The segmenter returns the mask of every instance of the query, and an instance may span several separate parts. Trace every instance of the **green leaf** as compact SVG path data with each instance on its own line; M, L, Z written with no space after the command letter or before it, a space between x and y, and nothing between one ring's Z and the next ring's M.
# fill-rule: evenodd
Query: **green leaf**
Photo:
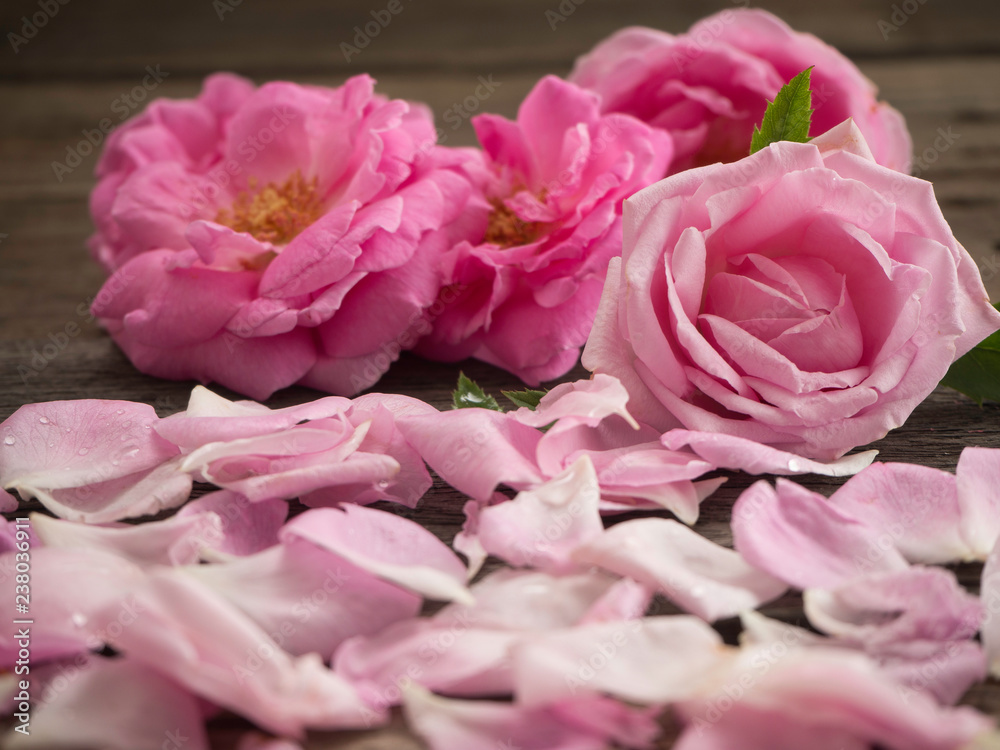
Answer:
M986 400L1000 402L1000 331L992 334L966 354L953 363L941 383L968 396L981 405ZM1000 311L1000 302L993 306Z
M456 388L453 392L453 408L457 409L466 408L484 408L496 411L503 411L494 397L485 393L481 387L466 376L464 372L460 372Z
M536 409L541 399L549 391L545 390L526 389L521 391L501 391L501 393L517 407L526 407L532 410Z
M754 128L750 152L752 154L773 143L780 141L807 142L813 111L811 99L810 81L812 66L790 80L778 93L773 102L769 102L760 126Z

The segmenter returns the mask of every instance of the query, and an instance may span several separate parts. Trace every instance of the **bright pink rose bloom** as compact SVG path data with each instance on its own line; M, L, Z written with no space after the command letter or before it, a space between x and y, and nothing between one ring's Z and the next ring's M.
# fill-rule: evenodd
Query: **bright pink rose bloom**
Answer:
M616 375L630 392L629 409L636 419L663 430L682 425L690 430L726 433L822 460L834 459L897 428L940 381L952 362L1000 326L1000 314L991 307L975 262L952 234L939 209L930 183L876 165L858 128L846 123L808 144L778 142L737 163L712 165L673 176L626 200L624 254L610 269L601 309L583 359L589 370Z
M197 100L155 101L144 113L114 132L102 157L90 206L98 229L90 244L96 258L113 274L95 300L94 311L139 370L160 377L215 381L258 399L295 382L342 394L354 393L374 383L394 359L428 329L424 311L438 296L440 253L465 234L458 227L472 188L462 169L471 152L436 147L432 117L425 108L373 94L373 79L357 75L335 90L277 82L254 90L248 81L229 75L210 76Z
M819 135L848 118L854 118L880 164L901 171L909 171L912 143L901 114L877 98L877 89L846 57L811 34L795 32L778 18L760 9L728 9L696 23L687 33L677 36L649 28L633 27L619 30L578 60L569 80L601 95L603 112L625 112L667 131L674 137L675 157L670 173L719 161L731 162L748 154L753 126L761 121L767 104L790 79L811 65L814 114L811 132Z
M477 239L456 244L445 256L446 287L433 309L433 331L418 344L417 352L433 359L455 361L472 356L508 370L530 384L555 378L571 369L591 328L609 260L621 253L621 207L623 199L661 177L673 154L669 135L622 114L600 115L597 97L551 75L541 80L522 103L515 123L496 115L482 115L472 120L486 155L481 176L483 194L469 216L479 220Z

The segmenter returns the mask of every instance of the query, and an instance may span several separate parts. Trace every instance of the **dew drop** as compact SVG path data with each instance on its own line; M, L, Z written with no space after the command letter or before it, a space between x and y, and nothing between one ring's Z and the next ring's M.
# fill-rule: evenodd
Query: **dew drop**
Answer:
M85 447L83 447L78 450L78 455L83 456L87 455L89 453L89 449Z
M799 472L801 469L800 463L795 459L790 459L788 462L788 470L792 472Z
M114 460L111 462L113 466L118 466L120 462L118 460Z
M12 435L7 435L4 440L4 444L8 446L14 445L16 441L15 437Z
M86 625L88 619L83 615L79 613L75 613L71 618L72 623L78 627L82 627Z
M41 416L38 421L42 424L49 424L50 420L46 417L45 416Z
M388 480L383 479L383 480L378 481L378 487L381 489L386 489L389 485L390 484Z
M698 598L705 596L706 592L705 588L701 586L696 586L691 589L690 593L693 597Z
M124 414L124 409L118 409L115 413L119 415Z

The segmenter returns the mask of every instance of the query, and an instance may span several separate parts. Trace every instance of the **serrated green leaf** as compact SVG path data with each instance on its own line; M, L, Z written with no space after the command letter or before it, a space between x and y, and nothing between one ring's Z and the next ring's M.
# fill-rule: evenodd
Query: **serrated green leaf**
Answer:
M501 393L517 407L526 407L532 410L536 409L542 397L546 395L547 390L525 389L521 391L501 391Z
M457 409L466 408L484 408L496 411L503 411L494 397L485 393L481 387L465 375L463 371L459 373L457 387L453 392L453 408Z
M750 152L752 154L773 143L780 141L808 142L813 111L811 99L810 81L812 66L790 80L767 106L761 125L754 128Z
M953 363L941 383L968 396L981 405L984 400L1000 402L1000 331L992 334L963 356ZM1000 302L993 306L1000 311Z

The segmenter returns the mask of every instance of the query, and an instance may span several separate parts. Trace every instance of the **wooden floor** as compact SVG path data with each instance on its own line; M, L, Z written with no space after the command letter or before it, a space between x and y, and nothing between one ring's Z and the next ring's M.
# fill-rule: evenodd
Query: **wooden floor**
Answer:
M28 401L94 397L146 400L163 415L183 408L191 384L160 381L137 374L97 326L86 322L86 307L103 279L83 244L91 228L86 204L97 155L84 156L79 166L58 179L52 167L102 119L121 111L120 97L142 81L148 65L166 75L152 94L177 98L195 94L204 75L220 68L236 71L259 81L282 79L335 85L353 73L371 72L386 95L427 101L444 127L449 146L475 142L467 120L454 130L443 115L475 90L479 75L500 83L482 109L512 116L521 98L543 73L566 74L574 58L621 25L641 24L680 32L701 16L744 3L641 0L402 0L404 10L348 62L341 49L386 1L285 0L278 2L227 0L173 0L167 3L72 0L28 39L22 16L38 12L38 0L3 0L0 23L6 42L0 41L0 420ZM929 148L921 176L933 181L946 218L980 267L993 300L1000 298L1000 10L994 0L912 3L866 0L814 3L787 0L761 3L799 29L815 33L850 55L908 120L918 157ZM940 389L894 434L877 444L883 460L910 461L951 470L964 445L1000 447L1000 406L979 407L959 395ZM404 357L376 388L406 393L443 406L459 369ZM375 735L313 735L309 748L384 750L422 747L398 722ZM461 524L461 497L438 485L411 515L448 542ZM697 529L713 540L729 544L728 513L733 501L750 480L736 474L705 507ZM965 701L1000 717L1000 685L988 684L971 690ZM213 722L214 747L230 748L246 725L225 716ZM492 390L516 385L509 375L471 362L464 370ZM801 601L789 596L764 610L792 622L801 616ZM36 372L23 369L50 340L63 343L58 354ZM279 393L272 404L287 405L319 396L302 388ZM978 565L957 567L959 578L974 591L979 577ZM939 128L959 136L947 151L932 150ZM804 483L829 493L836 481L809 479ZM892 14L900 5L917 10L910 16ZM8 31L24 36L14 51ZM734 637L734 623L722 623L725 636Z

